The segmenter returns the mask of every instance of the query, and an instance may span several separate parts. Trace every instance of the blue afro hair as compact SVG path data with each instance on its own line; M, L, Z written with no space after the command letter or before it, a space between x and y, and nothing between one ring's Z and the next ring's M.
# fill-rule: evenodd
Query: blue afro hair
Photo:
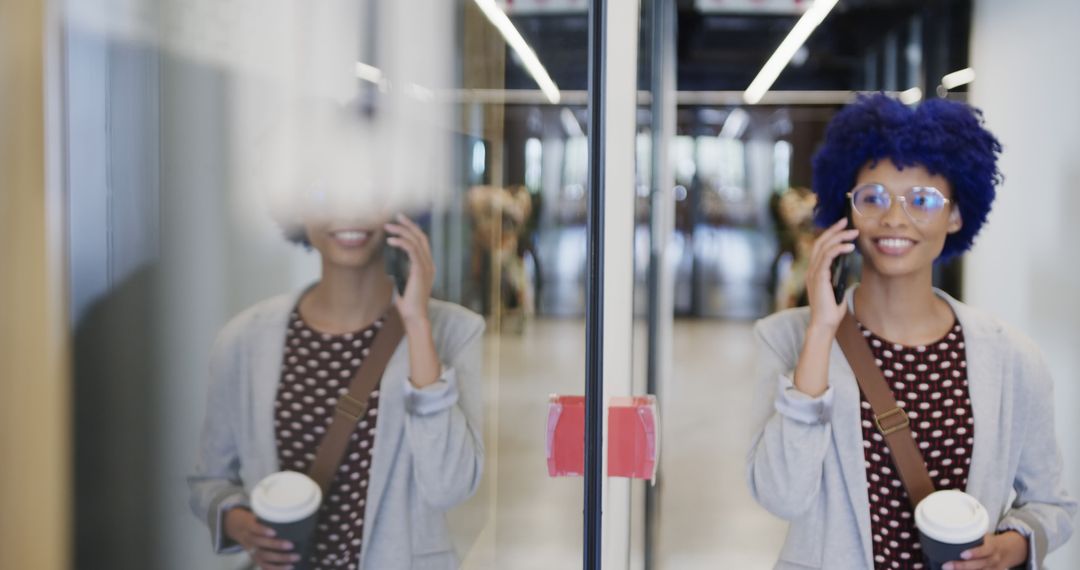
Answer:
M969 249L987 217L1002 177L997 167L997 158L1001 151L1001 144L983 125L982 112L965 104L941 99L929 99L913 109L883 94L860 95L855 102L842 109L831 121L826 131L825 141L813 159L813 189L818 198L814 222L825 228L845 216L848 204L847 192L851 190L862 167L887 158L899 167L920 165L933 174L944 176L952 186L952 200L959 207L963 222L962 228L947 238L939 261L946 260Z

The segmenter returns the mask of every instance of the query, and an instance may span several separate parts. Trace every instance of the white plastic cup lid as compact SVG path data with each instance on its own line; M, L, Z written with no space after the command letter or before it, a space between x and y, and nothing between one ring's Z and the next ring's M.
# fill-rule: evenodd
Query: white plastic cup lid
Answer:
M956 490L944 490L932 493L921 501L915 509L915 521L919 530L928 537L947 544L963 544L973 542L985 536L989 527L989 517L984 507L972 495Z
M302 473L291 471L282 471L266 477L256 485L252 492L251 500L254 513L263 520L276 523L287 523L301 520L316 512L321 504L322 496L321 490L316 482Z

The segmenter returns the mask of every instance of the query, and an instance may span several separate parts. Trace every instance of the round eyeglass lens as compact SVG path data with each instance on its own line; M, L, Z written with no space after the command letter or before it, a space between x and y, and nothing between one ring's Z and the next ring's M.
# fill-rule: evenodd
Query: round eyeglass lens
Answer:
M881 216L888 211L891 205L891 196L883 186L879 184L868 184L857 188L853 193L853 204L856 211L861 215L872 218Z
M905 201L909 214L918 221L928 221L944 209L946 202L944 197L936 188L928 187L915 187L909 191Z

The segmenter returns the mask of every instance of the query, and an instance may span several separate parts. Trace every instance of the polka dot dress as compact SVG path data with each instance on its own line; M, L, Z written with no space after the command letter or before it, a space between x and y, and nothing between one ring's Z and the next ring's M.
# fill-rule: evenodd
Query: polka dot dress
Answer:
M912 347L891 343L859 325L870 346L877 364L892 388L894 397L910 418L912 435L927 465L930 476L937 490L966 488L974 440L974 423L967 379L965 345L961 327L957 324L941 339L929 345ZM867 399L861 397L861 415L864 451L871 515L871 532L875 569L917 570L925 567L911 505L883 437L873 423L873 413Z
M382 323L381 319L363 330L339 335L324 334L310 328L294 309L287 332L282 373L274 409L276 441L280 468L307 473L314 459L317 448L330 425L338 399L347 393L350 382L367 354ZM360 421L352 435L342 462L319 511L317 526L312 542L310 569L314 570L330 568L355 569L358 565L362 542L367 489L376 430L379 394L377 389L372 392L366 417Z

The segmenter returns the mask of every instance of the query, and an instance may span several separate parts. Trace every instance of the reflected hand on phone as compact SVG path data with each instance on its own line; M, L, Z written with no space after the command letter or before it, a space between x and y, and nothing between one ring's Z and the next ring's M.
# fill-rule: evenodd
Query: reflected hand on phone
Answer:
M435 267L428 238L421 228L406 216L398 214L393 222L388 223L384 226L388 234L387 244L405 250L409 260L409 272L405 290L399 294L395 302L400 315L405 322L418 319L427 320L428 303L435 279Z

